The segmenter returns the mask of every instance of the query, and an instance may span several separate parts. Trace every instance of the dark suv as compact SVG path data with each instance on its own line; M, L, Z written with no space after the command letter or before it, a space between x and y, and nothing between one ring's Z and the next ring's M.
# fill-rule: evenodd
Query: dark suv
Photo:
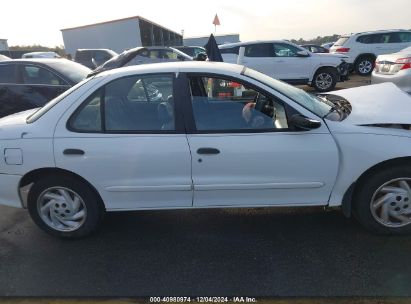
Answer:
M75 56L74 60L79 63L91 69L94 69L114 57L118 55L117 53L111 50L107 49L78 49L75 54Z
M33 59L27 60L23 59L21 60L9 60L0 62L0 117L42 106L48 102L85 78L91 71L91 70L77 63L63 59Z

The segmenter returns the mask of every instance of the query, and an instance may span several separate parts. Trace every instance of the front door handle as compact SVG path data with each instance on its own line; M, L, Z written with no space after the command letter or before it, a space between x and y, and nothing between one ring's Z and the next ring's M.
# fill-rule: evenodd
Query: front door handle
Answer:
M64 155L83 155L86 153L83 150L79 149L65 149L63 152Z
M200 148L197 150L197 154L212 155L218 154L221 152L217 149L215 148L211 148L205 147L204 148Z

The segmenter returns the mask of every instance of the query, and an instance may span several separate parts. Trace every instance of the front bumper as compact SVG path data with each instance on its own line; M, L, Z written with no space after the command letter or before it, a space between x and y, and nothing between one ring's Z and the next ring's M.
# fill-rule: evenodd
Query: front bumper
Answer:
M344 61L339 65L337 66L337 70L339 74L339 81L344 81L349 80L349 73L350 67L348 63Z
M406 92L410 94L411 94L411 69L407 69L398 72L395 74L384 74L376 73L374 70L372 73L371 80L371 84L377 84L381 83L390 82L394 83L397 87Z
M19 184L22 177L18 175L0 174L0 205L10 206L12 207L23 208L21 201L19 193Z

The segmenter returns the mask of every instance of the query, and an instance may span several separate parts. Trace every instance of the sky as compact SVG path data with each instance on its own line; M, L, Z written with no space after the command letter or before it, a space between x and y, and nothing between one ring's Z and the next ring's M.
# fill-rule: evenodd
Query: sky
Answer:
M242 41L262 39L307 39L319 36L385 29L411 28L410 0L261 0L193 0L189 1L183 0L153 0L117 0L113 1L95 0L70 1L42 0L14 0L1 3L0 39L8 39L9 46L38 44L48 46L64 45L60 29L129 17L139 15L177 32L184 30L184 37L206 36L214 32L213 18L217 12L221 25L217 27L217 34L239 33Z

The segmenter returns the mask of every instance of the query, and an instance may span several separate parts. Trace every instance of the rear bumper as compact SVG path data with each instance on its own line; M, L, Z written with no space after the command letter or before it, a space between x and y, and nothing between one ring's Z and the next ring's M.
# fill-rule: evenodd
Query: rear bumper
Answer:
M16 175L0 174L0 205L10 206L13 207L22 208L22 205L19 193L19 184L22 176Z
M392 82L393 83L402 90L410 94L411 94L411 69L407 69L407 70L400 71L397 73L392 75L386 74L382 74L376 73L374 70L372 73L371 80L371 84L376 84L388 82Z

